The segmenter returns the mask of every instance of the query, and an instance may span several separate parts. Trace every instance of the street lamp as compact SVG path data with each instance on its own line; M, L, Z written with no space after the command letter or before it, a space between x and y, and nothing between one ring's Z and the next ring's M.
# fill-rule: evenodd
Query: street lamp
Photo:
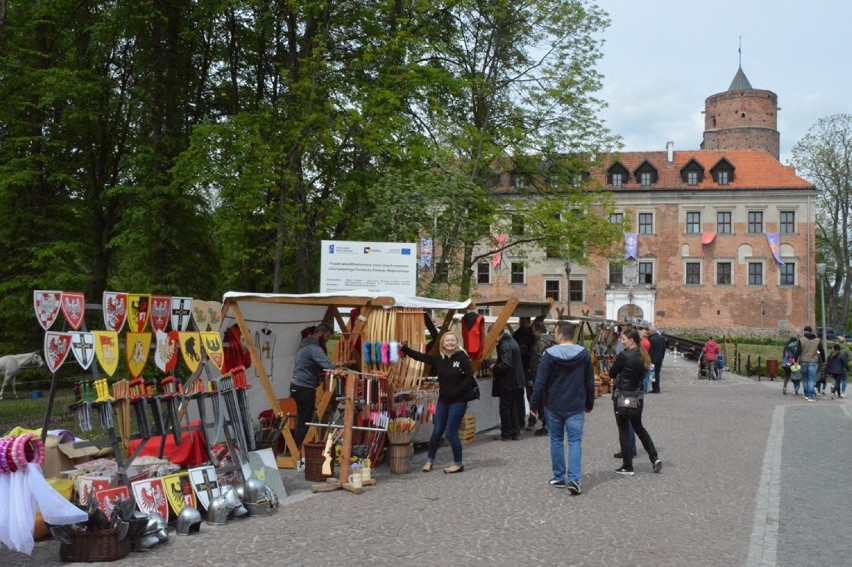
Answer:
M822 338L823 348L827 350L827 335L825 317L824 288L825 282L824 278L826 271L826 263L818 263L816 266L817 272L820 277L821 301Z
M572 261L568 260L565 263L565 271L567 279L567 316L570 320L571 314L571 291L570 286L571 282L570 277L572 269L571 262Z

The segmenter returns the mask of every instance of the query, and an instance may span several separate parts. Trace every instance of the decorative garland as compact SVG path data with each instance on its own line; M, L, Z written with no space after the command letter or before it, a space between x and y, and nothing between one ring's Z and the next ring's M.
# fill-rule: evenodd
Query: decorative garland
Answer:
M19 436L4 438L0 438L0 474L8 474L23 470L30 464L42 465L45 459L45 446L38 435L31 433L27 433Z

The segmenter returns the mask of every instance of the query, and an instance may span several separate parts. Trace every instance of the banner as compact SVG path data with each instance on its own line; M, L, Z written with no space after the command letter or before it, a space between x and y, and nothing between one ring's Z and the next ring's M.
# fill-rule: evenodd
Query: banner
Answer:
M433 239L424 237L421 237L420 244L420 261L419 266L423 268L432 268L433 248Z
M625 243L624 248L625 252L624 259L632 258L638 260L638 233L624 233L624 239Z
M704 246L711 244L715 240L716 234L715 232L710 232L706 233L701 233L701 242L702 246L701 251L701 256L704 257Z
M500 234L494 235L492 237L494 244L494 250L498 250L492 257L492 267L495 269L501 266L503 261L502 254L502 248L505 244L508 239L507 235Z
M773 233L765 233L770 249L776 261L779 265L783 266L786 264L781 260L780 247L780 233L775 232Z

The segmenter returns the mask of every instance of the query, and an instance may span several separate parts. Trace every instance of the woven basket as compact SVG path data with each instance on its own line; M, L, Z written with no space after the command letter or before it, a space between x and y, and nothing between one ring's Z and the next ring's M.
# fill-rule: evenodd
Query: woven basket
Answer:
M329 478L334 477L334 460L332 457L331 466L331 475L324 475L322 471L322 467L325 461L323 454L325 447L325 443L306 443L303 445L305 456L305 467L304 472L305 476L305 480L315 482L323 482Z
M119 560L127 556L131 548L131 541L128 537L118 542L117 533L115 529L91 532L71 530L70 535L71 544L60 543L59 555L62 560L68 562L103 562Z

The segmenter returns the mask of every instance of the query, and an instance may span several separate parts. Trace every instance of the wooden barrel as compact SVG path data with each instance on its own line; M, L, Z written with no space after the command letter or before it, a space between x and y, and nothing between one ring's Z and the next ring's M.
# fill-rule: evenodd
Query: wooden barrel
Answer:
M410 465L414 452L412 443L398 445L390 444L388 448L388 462L391 474L406 474L410 472Z

